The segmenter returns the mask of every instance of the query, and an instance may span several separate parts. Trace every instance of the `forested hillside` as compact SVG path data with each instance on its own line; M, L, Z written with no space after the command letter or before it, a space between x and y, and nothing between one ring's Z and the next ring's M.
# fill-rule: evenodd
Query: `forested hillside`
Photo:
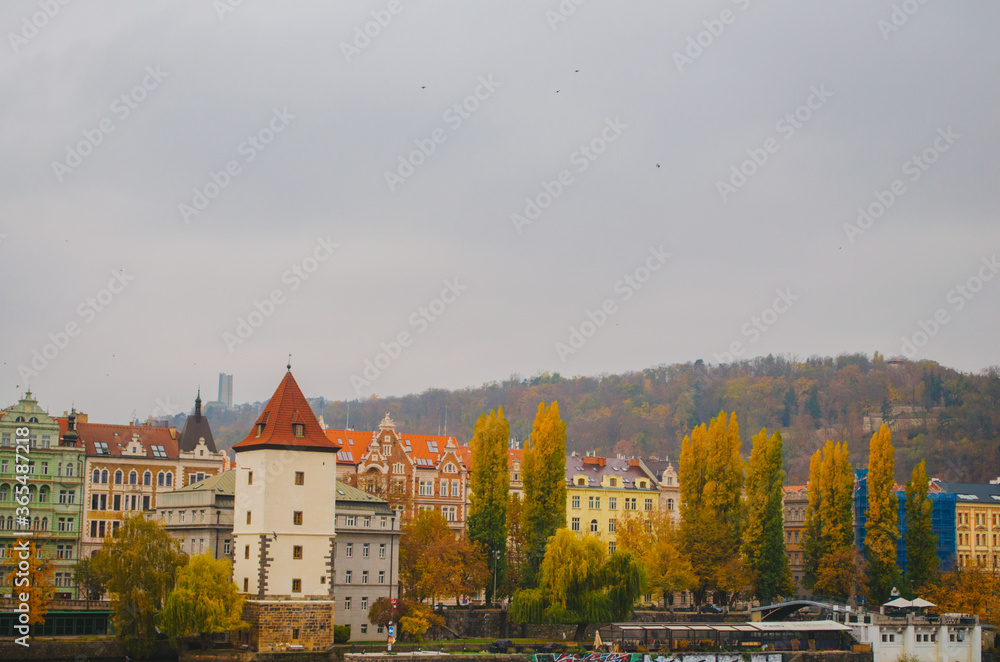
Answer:
M896 478L904 482L916 462L925 457L929 474L948 481L985 481L1000 476L1000 368L992 368L976 375L958 372L931 361L889 363L880 356L851 355L795 361L772 356L714 367L699 362L657 367L634 373L570 378L548 373L528 379L516 375L505 381L454 391L431 389L421 394L347 402L325 402L322 412L328 427L344 427L349 417L353 429L374 429L388 411L401 431L426 434L446 433L467 444L479 414L503 405L514 438L526 440L539 402L557 400L567 428L569 450L676 458L685 433L724 410L737 412L746 453L750 437L763 427L782 431L789 484L807 481L809 456L828 439L848 441L853 462L864 463L871 434L863 429L866 415L886 420L894 430L893 443L897 450ZM228 446L242 438L253 423L257 407L247 405L243 412L209 413L221 446Z

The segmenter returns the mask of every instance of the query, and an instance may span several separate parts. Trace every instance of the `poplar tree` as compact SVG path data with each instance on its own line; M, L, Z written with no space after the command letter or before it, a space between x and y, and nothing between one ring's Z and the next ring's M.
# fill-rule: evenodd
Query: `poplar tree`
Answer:
M854 575L854 556L853 503L854 475L846 442L839 444L828 440L824 448L815 452L810 461L810 474L808 486L808 502L803 535L804 561L804 585L813 590L820 575L825 577L824 585L843 587L852 585L856 579ZM848 598L850 590L837 589L836 597ZM851 576L834 577L848 572Z
M486 556L490 574L486 587L486 601L491 602L496 598L493 594L494 585L503 587L506 571L507 511L509 492L509 477L507 463L507 452L509 435L509 426L501 407L494 411L481 415L475 426L470 444L472 457L470 508L468 520L468 539L474 543L478 543Z
M937 576L939 561L936 553L937 539L933 532L932 523L933 504L929 496L929 480L923 459L913 470L910 481L906 484L906 521L907 529L905 537L906 551L906 585L913 594L928 587L934 583Z
M740 455L740 440L737 419L734 412L728 419L723 411L707 427L703 424L695 428L682 442L680 461L681 502L680 511L682 519L681 536L684 553L688 555L698 579L698 586L694 589L696 602L701 602L710 590L718 589L717 572L738 556L741 539L743 464Z
M530 438L525 446L522 473L525 497L525 526L528 543L528 564L525 581L528 586L537 586L539 568L545 555L546 544L558 529L566 527L566 423L560 418L558 404L555 400L547 408L544 402L539 403Z
M769 603L777 596L792 593L794 589L785 545L783 515L783 489L785 473L782 467L782 440L779 432L775 431L771 437L767 438L766 429L762 429L752 440L752 448L746 471L746 518L743 534L743 555L753 583L753 591L763 604Z
M867 479L868 493L867 519L865 525L865 553L869 566L869 587L872 599L880 603L885 602L899 582L899 573L896 561L898 530L898 500L894 491L894 450L891 443L891 434L888 427L884 425L871 438L869 453L869 467Z

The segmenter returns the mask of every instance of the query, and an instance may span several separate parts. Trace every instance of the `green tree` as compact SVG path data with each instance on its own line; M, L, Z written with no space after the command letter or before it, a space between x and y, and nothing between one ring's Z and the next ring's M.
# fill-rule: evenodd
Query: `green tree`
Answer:
M77 585L86 592L87 599L94 600L99 600L106 591L109 578L90 557L79 559L74 568L74 580Z
M932 528L932 518L933 504L928 494L930 481L925 469L925 462L922 461L914 467L910 480L906 486L906 519L907 529L905 538L907 567L905 583L912 595L935 583L939 564L936 552L937 540Z
M209 634L245 629L249 626L242 619L242 611L245 598L239 593L235 584L231 581L232 563L227 560L216 560L206 553L190 557L187 564L177 569L174 588L168 595L159 617L161 628L169 635L172 645L178 647L178 638L200 634L203 648L205 649Z
M124 643L129 655L137 659L144 659L151 653L156 634L155 619L174 583L175 570L185 563L186 556L179 549L179 545L158 522L146 520L140 513L123 519L121 525L105 542L103 546L93 557L99 571L107 576L115 629Z
M576 640L582 640L587 623L626 619L631 616L632 606L646 585L645 567L632 551L616 552L608 558L603 544L595 537L580 537L562 527L550 540L541 565L539 588L521 590L515 595L508 614L513 622L543 622L577 624Z
M531 586L536 586L540 566L550 537L566 525L566 491L565 478L566 456L566 423L560 418L558 402L554 402L548 407L541 401L534 420L531 437L525 445L522 472L526 506L525 526L528 544L526 583Z
M868 564L869 589L872 599L882 603L889 599L892 589L899 585L899 573L896 562L896 542L899 537L898 524L898 501L894 488L894 450L891 443L891 434L888 427L884 425L871 438L869 453L869 468L867 477L868 497L867 519L865 525L865 553Z
M55 590L53 582L54 570L50 559L42 555L40 547L34 542L28 542L26 550L19 550L17 546L8 549L8 554L3 563L10 568L4 579L4 584L12 588L12 595L17 596L23 593L28 594L28 625L38 625L43 624L51 602L55 594ZM27 563L27 571L20 565L23 561ZM24 540L20 538L19 544Z
M510 493L507 508L507 529L508 533L507 546L506 574L503 595L512 595L520 588L524 587L524 575L526 568L528 544L524 522L526 510L525 502L518 493Z
M508 537L507 516L510 483L507 462L508 441L510 437L509 427L501 406L498 410L482 415L477 422L470 444L472 455L470 510L468 520L468 538L474 543L479 544L489 561L488 568L490 575L486 583L486 601L491 602L496 598L493 594L494 584L503 587L506 573L506 549Z
M753 591L762 604L769 604L776 596L791 594L794 590L785 544L783 513L783 489L785 473L782 467L782 441L780 433L776 431L768 439L765 428L753 438L751 452L746 471L746 520L744 529L742 550L753 586Z

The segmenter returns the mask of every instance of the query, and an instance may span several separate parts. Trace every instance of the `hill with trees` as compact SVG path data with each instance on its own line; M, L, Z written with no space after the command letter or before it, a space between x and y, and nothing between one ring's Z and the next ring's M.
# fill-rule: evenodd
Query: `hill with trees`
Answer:
M919 460L926 459L928 474L950 482L985 482L1000 475L1000 368L994 366L977 374L963 373L929 361L885 360L879 353L797 359L770 356L715 366L700 362L658 366L638 372L572 378L546 373L529 378L513 375L507 380L459 390L430 389L422 393L384 398L373 396L363 401L310 401L329 427L358 429L375 429L387 411L404 434L449 434L464 444L470 441L475 423L483 413L503 407L513 439L522 442L528 437L539 402L558 402L562 418L567 422L568 451L677 459L684 434L724 411L737 413L745 458L749 454L752 437L764 427L782 432L786 478L791 485L807 482L810 456L828 441L847 442L852 463L864 463L869 439L883 421L892 428L897 455L897 480L904 483ZM227 448L244 437L260 409L254 405L244 405L232 411L207 411L219 445Z

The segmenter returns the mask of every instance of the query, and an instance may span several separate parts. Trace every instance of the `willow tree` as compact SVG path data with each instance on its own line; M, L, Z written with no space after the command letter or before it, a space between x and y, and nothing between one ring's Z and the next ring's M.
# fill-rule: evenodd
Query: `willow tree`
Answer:
M896 561L899 534L898 519L898 501L894 488L894 450L891 443L891 434L888 427L884 425L871 438L869 453L869 466L867 478L868 496L864 547L869 570L868 575L871 598L881 603L888 599L893 588L899 585L900 576Z
M486 584L486 602L494 601L494 584L503 587L507 560L506 547L508 535L507 514L510 483L507 462L509 426L501 407L494 411L481 415L475 426L470 445L472 452L471 490L468 523L468 539L479 545L488 559L490 576Z
M232 581L232 562L222 559L214 559L207 553L190 557L186 565L177 569L175 586L168 595L159 617L160 628L169 636L172 645L177 648L179 637L199 635L204 648L210 634L245 629L249 626L242 619L242 610L245 599Z
M933 504L929 496L929 478L926 472L925 461L922 460L912 471L911 479L906 486L906 532L905 536L906 554L906 572L905 583L911 595L925 589L934 583L938 572L939 561L936 553L937 539L933 532L932 523Z
M528 544L527 563L524 582L531 587L537 584L538 572L545 554L546 545L557 530L566 526L566 489L565 478L566 456L566 424L560 417L557 401L547 407L543 403L539 403L530 438L525 446L522 472L525 500L524 524Z
M767 437L766 430L762 429L752 440L752 450L747 463L746 478L746 518L744 527L742 551L756 597L765 605L777 596L793 593L794 587L785 546L783 514L783 489L785 473L782 467L782 440L779 432L775 431L771 437Z
M532 623L550 622L577 625L576 640L581 641L588 623L628 620L631 616L633 605L646 586L646 572L640 559L631 551L616 552L608 557L603 544L594 536L581 537L562 527L550 540L541 564L538 588L521 590L515 594L508 615L513 622Z
M156 635L155 617L173 587L176 569L185 563L186 557L180 550L178 541L171 537L159 522L147 520L140 513L123 519L120 527L105 541L103 546L93 557L100 572L107 576L115 629L131 658L142 659L150 655Z

